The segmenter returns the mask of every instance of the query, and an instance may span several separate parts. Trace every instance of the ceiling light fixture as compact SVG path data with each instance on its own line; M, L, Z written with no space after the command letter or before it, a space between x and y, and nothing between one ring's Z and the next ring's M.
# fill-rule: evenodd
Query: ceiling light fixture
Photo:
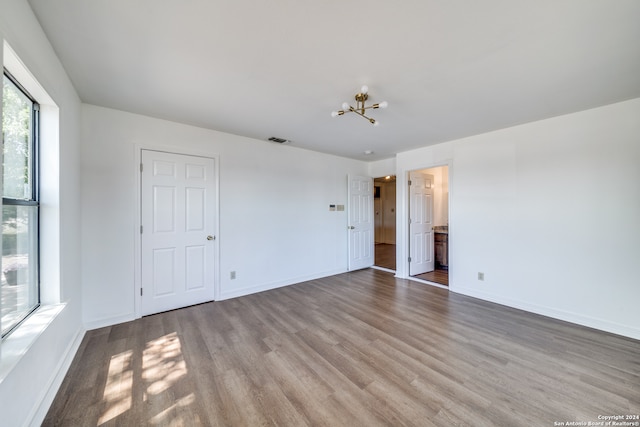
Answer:
M373 104L369 106L365 106L365 102L368 98L368 87L363 85L360 92L355 95L356 104L355 108L345 101L342 105L342 109L331 113L331 117L337 117L349 112L353 112L367 120L375 126L379 126L379 121L376 120L365 115L365 110L372 109L385 108L389 105L386 101L379 103Z

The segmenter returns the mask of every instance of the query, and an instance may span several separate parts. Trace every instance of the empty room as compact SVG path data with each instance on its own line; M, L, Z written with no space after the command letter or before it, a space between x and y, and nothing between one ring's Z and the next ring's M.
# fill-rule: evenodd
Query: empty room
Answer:
M640 425L640 2L635 0L485 1L250 1L0 0L0 56L3 66L2 239L0 319L0 426L253 426L257 425L396 426L499 426Z

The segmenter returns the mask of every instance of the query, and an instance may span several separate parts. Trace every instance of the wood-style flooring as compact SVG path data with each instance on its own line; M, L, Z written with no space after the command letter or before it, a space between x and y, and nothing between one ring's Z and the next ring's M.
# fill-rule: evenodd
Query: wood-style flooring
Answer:
M199 426L266 426L404 426L552 426L571 421L596 422L599 416L640 414L640 342L448 292L444 289L395 278L390 273L369 269L311 281L239 298L190 307L88 332L44 421L44 426Z
M436 269L433 271L413 276L413 277L424 280L440 284L446 286L448 286L449 281L448 280L449 275L448 270L440 269Z
M386 268L390 270L396 270L396 244L390 244L376 243L374 249L374 265L379 267Z
M375 245L375 249L374 266L385 268L396 271L396 245L392 244L383 244L379 243ZM435 271L414 276L413 277L446 286L450 283L448 279L449 275L448 270L440 269L433 270Z

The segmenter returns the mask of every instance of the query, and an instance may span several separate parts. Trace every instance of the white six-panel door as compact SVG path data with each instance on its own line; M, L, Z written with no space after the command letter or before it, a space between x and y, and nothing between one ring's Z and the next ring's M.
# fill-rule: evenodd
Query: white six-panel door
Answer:
M411 276L433 271L435 266L434 257L434 252L433 215L434 211L433 200L433 176L418 172L411 172L410 177L410 222L409 226L410 234L410 266L409 270Z
M373 191L373 179L369 177L357 176L348 176L348 198L349 202L348 207L349 258L348 267L349 271L370 267L374 264L374 244Z
M141 191L141 314L146 315L214 300L216 230L215 211L217 200L216 190L215 160L211 158L192 156L146 150L142 150Z

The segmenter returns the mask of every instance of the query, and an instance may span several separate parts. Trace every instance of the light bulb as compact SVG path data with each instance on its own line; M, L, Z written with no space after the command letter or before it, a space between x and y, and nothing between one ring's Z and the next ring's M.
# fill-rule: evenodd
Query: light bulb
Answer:
M343 102L342 105L342 109L346 111L349 111L350 110L350 106L347 102Z
M361 93L363 94L367 94L368 92L368 87L367 85L363 85L361 88Z
M376 127L380 125L380 122L376 120L373 122L374 127Z
M384 101L378 104L379 108L387 108L388 106L388 102L386 101Z
M339 112L337 111L332 111L331 113L331 117L337 117L339 114Z

